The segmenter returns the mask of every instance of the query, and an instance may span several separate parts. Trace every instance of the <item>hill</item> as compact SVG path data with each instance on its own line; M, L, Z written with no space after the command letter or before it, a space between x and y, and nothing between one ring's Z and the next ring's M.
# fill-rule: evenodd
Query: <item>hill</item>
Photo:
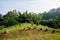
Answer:
M44 12L43 15L43 19L52 19L56 17L60 17L60 8L55 9L54 7L53 9L52 9L48 12Z
M42 25L36 25L36 24L31 25L30 23L21 23L21 24L18 24L11 27L4 28L0 30L0 40L60 40L60 30L59 29L53 29L53 28L50 28L46 26L42 26ZM55 30L55 32L54 33L52 33L53 30ZM28 29L29 27L30 29ZM41 28L43 28L41 29ZM40 29L40 30L39 29ZM46 29L47 29L47 30ZM45 30L46 30L46 31Z

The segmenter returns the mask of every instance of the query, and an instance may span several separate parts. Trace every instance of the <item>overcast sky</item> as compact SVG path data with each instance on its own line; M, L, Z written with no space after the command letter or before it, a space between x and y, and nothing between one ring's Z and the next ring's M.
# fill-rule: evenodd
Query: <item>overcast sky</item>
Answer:
M37 13L41 12L48 11L53 8L57 8L60 7L60 0L0 0L0 13L5 14L9 11L12 10L16 9L17 10L23 12L27 10L30 12L37 12Z

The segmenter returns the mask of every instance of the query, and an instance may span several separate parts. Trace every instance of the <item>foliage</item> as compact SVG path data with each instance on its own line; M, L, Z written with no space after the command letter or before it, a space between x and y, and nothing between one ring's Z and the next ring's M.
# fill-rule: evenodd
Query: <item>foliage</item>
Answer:
M31 23L32 25L35 24L40 25L38 24L45 25L46 25L53 28L60 28L59 25L60 27L60 17L59 19L60 15L60 8L56 8L58 9L52 9L48 12L44 12L43 14L37 13L39 14L32 12L30 12L26 11L22 13L18 11L15 10L11 11L10 11L6 14L2 16L0 13L0 25L5 25L6 27L11 26L16 24L23 23L28 22L26 23Z

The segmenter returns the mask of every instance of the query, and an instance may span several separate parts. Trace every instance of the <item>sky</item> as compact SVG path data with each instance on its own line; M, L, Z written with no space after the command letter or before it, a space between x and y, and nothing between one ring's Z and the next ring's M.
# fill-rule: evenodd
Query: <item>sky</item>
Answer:
M49 9L56 8L60 7L60 0L0 0L0 14L5 14L9 11L11 11L15 9L18 11L24 12L24 11L28 10L30 12L43 13L45 11L49 12L47 11L51 10Z

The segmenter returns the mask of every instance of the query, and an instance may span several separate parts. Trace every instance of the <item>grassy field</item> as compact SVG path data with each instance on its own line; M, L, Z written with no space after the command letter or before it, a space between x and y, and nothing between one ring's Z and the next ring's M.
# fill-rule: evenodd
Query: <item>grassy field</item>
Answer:
M42 26L42 25L35 25L35 24L31 25L30 23L22 23L22 24L17 24L17 25L11 27L5 28L4 29L0 30L0 40L60 40L60 30L59 29L56 29L56 32L55 33L52 33L53 28L49 28L47 26ZM30 27L31 28L30 30L27 30L27 27ZM45 31L45 29L48 29L48 31L44 32ZM42 30L38 31L40 28L42 28ZM33 29L34 27L36 27L36 29ZM3 34L6 31L7 33ZM25 28L25 29L24 28ZM24 29L24 30L23 29Z

